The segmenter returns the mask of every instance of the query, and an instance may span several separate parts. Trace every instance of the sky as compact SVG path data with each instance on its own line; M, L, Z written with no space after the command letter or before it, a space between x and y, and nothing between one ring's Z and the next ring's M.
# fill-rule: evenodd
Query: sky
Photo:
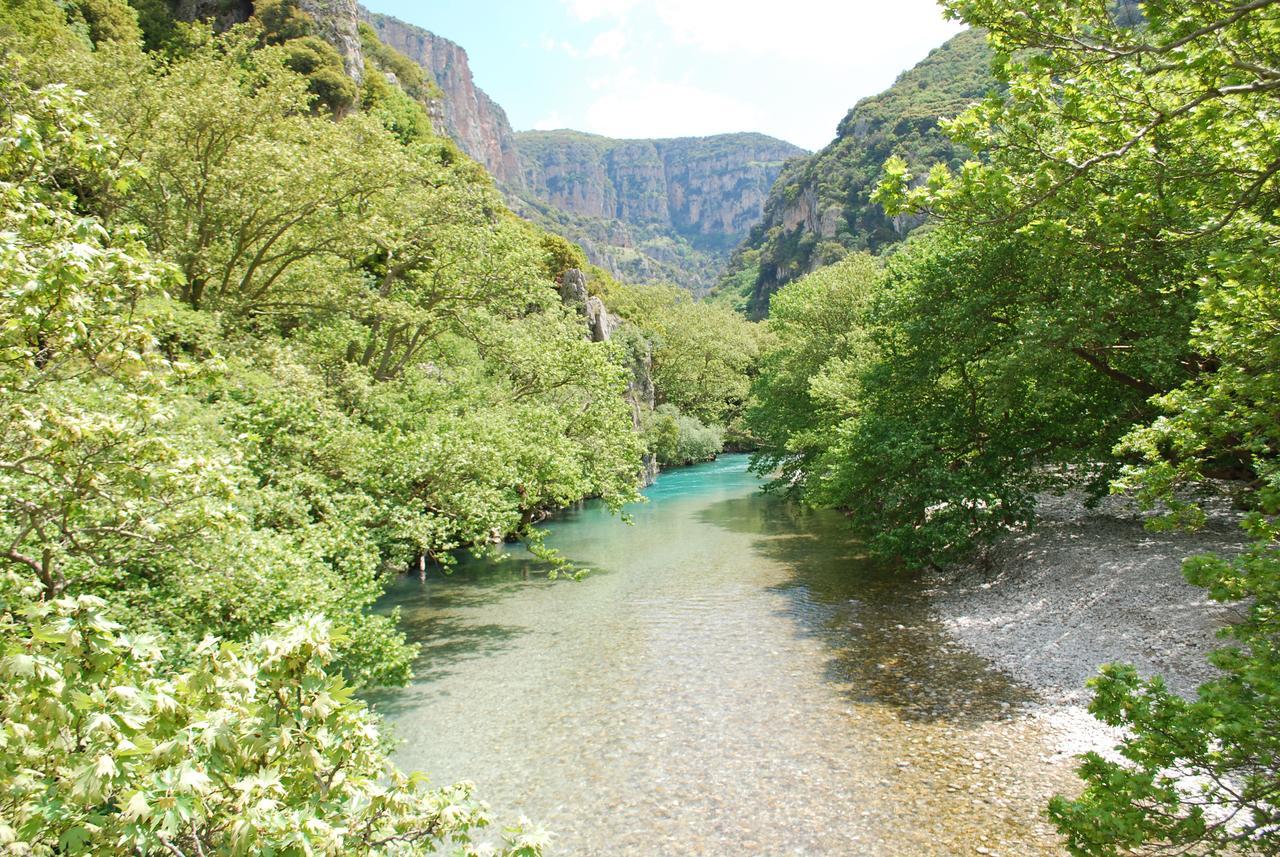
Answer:
M615 137L698 136L724 132L760 131L815 151L831 140L840 119L857 100L885 89L900 74L961 29L957 23L945 20L934 0L520 0L363 0L372 11L387 13L459 43L467 50L476 83L503 106L516 130L569 128Z

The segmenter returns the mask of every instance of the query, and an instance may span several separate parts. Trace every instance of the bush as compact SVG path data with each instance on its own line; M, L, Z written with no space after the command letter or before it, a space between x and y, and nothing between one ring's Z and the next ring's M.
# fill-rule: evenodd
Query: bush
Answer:
M694 416L683 414L674 405L666 404L658 407L653 413L647 430L650 446L662 466L683 465L712 460L723 450L725 430L721 426L704 424Z

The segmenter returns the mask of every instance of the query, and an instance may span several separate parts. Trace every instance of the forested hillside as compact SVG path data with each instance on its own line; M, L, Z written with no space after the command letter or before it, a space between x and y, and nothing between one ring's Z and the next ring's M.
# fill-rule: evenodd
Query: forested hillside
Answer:
M1223 671L1188 701L1128 666L1109 665L1095 681L1094 714L1127 730L1119 758L1085 757L1083 796L1055 799L1050 812L1076 855L1275 853L1278 844L1276 711L1280 709L1280 658L1276 622L1280 575L1280 293L1277 282L1280 151L1275 95L1280 77L1280 11L1272 1L1232 7L1210 2L1143 5L1146 21L1092 3L957 2L947 8L989 33L1002 90L941 125L955 149L975 154L961 165L940 161L926 171L902 156L888 161L870 201L892 217L930 215L932 229L915 233L886 260L859 252L782 288L770 303L769 338L748 421L765 445L755 464L779 489L811 503L840 508L874 553L924 565L971 557L1003 535L1033 524L1040 491L1127 492L1138 500L1154 529L1197 528L1206 520L1200 503L1229 480L1252 547L1239 555L1195 557L1184 566L1188 578L1240 611L1213 663Z
M893 155L905 159L918 173L939 162L956 168L969 154L945 134L939 122L955 115L996 86L990 70L991 55L982 32L966 31L954 37L904 74L885 92L859 101L839 123L835 140L816 154L791 162L777 179L765 204L763 218L736 252L717 290L722 298L759 317L767 312L771 295L784 284L855 251L876 252L903 239L924 220L915 214L889 215L871 199L885 163Z
M590 496L616 507L636 497L646 458L679 461L715 455L724 425L741 409L755 334L747 322L723 313L711 320L743 341L731 354L720 337L686 338L681 326L709 330L703 309L666 294L593 331L584 285L582 251L512 215L486 172L433 130L428 108L440 91L421 69L356 22L353 3L332 7L280 0L220 10L211 27L157 2L17 0L0 8L0 217L0 674L0 842L23 853L425 853L489 823L467 787L432 788L391 768L375 723L352 689L405 681L413 653L392 617L368 611L391 575L518 537L542 554L535 525L551 511ZM513 828L509 854L538 854L541 839ZM687 380L686 363L705 368L714 348L723 371ZM600 274L592 288L624 290Z
M805 154L800 148L759 133L724 134L701 138L620 140L568 130L513 132L504 110L474 80L465 48L426 30L387 15L361 10L361 16L383 42L419 65L439 86L439 92L426 101L436 130L449 138L493 175L509 204L521 216L582 246L591 262L618 278L633 282L674 283L700 296L718 281L732 251L759 221L766 198L785 160Z

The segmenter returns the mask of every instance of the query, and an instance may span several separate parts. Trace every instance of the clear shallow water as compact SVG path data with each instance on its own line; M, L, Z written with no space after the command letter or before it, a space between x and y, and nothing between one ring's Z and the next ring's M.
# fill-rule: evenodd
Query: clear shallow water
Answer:
M929 613L927 597L907 574L866 561L836 515L804 512L761 492L742 455L665 474L646 493L650 502L630 508L630 526L593 503L557 518L549 543L592 574L580 581L547 581L542 567L519 548L504 560L466 561L450 577L404 578L387 594L382 606L400 608L407 633L423 647L412 686L373 700L403 742L396 759L404 767L428 771L435 782L472 779L501 820L525 814L557 833L555 853L569 855L904 855L1057 853L1037 810L1050 787L1034 776L1037 739L1014 714L1030 694L951 641Z

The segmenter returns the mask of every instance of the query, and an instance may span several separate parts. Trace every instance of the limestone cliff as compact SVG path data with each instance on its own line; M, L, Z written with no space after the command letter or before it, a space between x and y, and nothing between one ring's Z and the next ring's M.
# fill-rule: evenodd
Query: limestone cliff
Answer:
M594 262L630 280L669 279L698 292L714 281L731 248L737 245L759 219L770 188L787 160L805 154L799 147L761 134L728 134L702 138L620 140L571 131L523 132L515 135L523 169L523 191L516 210L582 244Z
M299 6L316 21L317 34L335 47L342 58L345 72L358 84L364 79L364 60L357 28L359 20L358 8L355 0L299 0Z
M524 172L524 185L531 194L564 211L585 216L615 219L637 226L655 224L669 227L698 246L730 246L745 236L759 218L770 187L788 159L805 154L799 147L758 133L728 134L701 138L618 140L570 131L521 132L516 137Z
M522 183L522 175L513 133L505 112L485 92L475 85L466 51L458 45L423 29L388 16L371 12L361 6L360 14L373 28L382 42L408 56L429 72L444 94L441 105L433 113L442 118L443 126L437 130L453 139L465 153L486 167L501 185L519 188Z
M562 274L560 280L560 295L562 303L582 316L585 326L584 336L594 342L609 342L627 323L621 317L610 313L600 297L590 294L585 274L580 269L569 269ZM653 378L652 345L641 335L634 335L627 338L624 349L630 374L627 385L625 397L632 409L633 427L636 432L641 432L656 404L656 394ZM654 482L659 471L655 454L647 453L642 458L641 480L646 487Z

